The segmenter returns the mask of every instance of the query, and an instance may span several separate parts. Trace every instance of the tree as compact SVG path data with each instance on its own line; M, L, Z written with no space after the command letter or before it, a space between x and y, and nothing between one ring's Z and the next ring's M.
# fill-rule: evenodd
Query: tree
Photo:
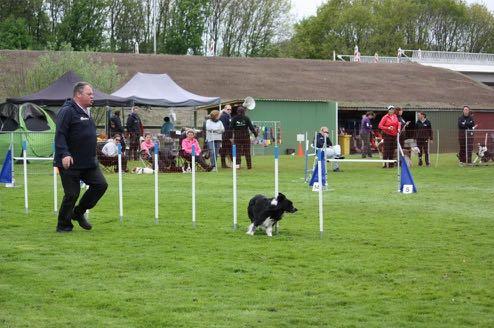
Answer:
M83 50L88 49L99 50L102 46L104 42L104 30L106 19L106 5L105 0L73 0L71 6L67 8L59 27L58 43L65 42L70 43L74 50Z
M207 10L207 0L177 0L172 10L171 14L169 31L167 31L166 40L164 47L165 53L176 54L187 54L190 48L194 54L202 54L202 37L205 26Z
M0 23L0 48L5 49L26 49L32 46L33 41L31 37L28 32L26 19L20 18L9 17Z

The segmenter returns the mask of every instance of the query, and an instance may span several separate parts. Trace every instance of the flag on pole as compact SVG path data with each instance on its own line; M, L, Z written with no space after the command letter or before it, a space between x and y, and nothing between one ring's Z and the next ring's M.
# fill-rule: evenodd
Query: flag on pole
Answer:
M2 168L0 172L0 183L4 183L11 184L12 182L12 166L11 168L12 162L12 153L10 148L9 148L2 166Z
M321 171L322 179L321 179L323 187L327 185L326 178L326 177L325 156L324 151L317 151L318 160L315 165L313 170L311 179L309 183L309 186L313 187L314 183L318 183L318 166L319 160L321 163Z
M400 155L401 172L400 177L400 192L406 194L416 193L417 189L414 182L413 177L408 166L404 157L401 153Z

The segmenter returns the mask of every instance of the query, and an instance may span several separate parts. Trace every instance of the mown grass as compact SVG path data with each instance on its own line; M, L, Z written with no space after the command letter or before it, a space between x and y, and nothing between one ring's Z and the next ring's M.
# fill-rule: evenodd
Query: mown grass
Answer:
M160 223L154 225L153 176L126 175L124 181L124 223L118 221L117 175L108 173L109 191L90 215L94 229L88 232L76 227L71 234L55 234L56 218L53 213L51 175L30 175L30 214L23 214L23 187L11 189L0 187L0 327L228 327L492 327L494 323L494 244L493 167L460 168L456 166L453 156L442 156L437 168L412 168L419 191L416 195L398 194L396 170L384 170L373 164L343 164L343 173L329 173L330 191L324 193L325 231L323 238L319 236L317 193L311 192L303 182L303 159L283 157L280 162L280 190L293 200L299 211L282 220L279 234L270 239L260 232L253 237L244 234L248 223L245 204L256 193L273 194L273 162L271 157L255 156L254 171L239 170L239 231L232 231L232 186L230 170L197 174L197 227L191 228L190 174L160 174Z

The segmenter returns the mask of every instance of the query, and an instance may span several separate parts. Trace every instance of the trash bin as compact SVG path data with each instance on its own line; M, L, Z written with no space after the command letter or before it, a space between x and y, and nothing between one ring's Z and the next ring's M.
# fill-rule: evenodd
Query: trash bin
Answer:
M341 155L349 155L350 153L350 143L352 136L350 135L339 135L338 137L338 141L341 148Z

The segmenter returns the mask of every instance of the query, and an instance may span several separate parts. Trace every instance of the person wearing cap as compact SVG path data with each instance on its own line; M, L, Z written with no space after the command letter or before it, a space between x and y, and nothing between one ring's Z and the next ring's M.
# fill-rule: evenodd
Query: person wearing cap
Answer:
M472 154L474 138L473 131L477 126L475 123L470 111L470 107L466 105L463 108L463 113L458 119L458 134L459 150L458 157L462 166L465 163L471 163L471 154Z
M395 113L395 107L389 105L387 114L383 116L378 126L383 133L383 160L393 160L395 151L397 148L397 136L400 130L400 123ZM394 163L384 163L383 168L390 168L394 167Z
M368 111L363 117L361 121L360 132L360 136L363 142L361 154L362 158L366 158L367 157L371 158L372 156L371 143L370 143L372 131L372 122L371 120L375 117L375 113L371 111Z
M182 148L180 152L182 157L184 157L187 161L191 161L192 157L192 147L194 147L195 155L195 160L204 170L208 172L212 170L213 168L207 164L204 158L203 158L201 149L198 141L195 137L195 131L191 129L186 131L186 137L182 140L181 147Z

